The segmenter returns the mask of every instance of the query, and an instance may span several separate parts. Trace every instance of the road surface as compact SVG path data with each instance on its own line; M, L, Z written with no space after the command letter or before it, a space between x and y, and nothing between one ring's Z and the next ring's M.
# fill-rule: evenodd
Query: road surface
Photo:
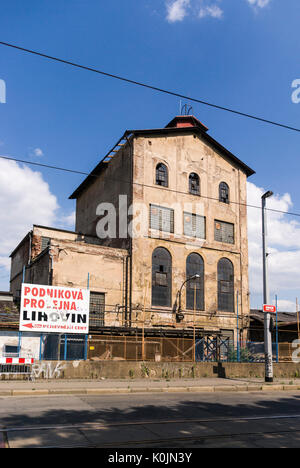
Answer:
M184 393L164 394L144 394L88 396L77 395L28 397L0 397L0 448L82 447L99 448L182 448L246 447L300 447L300 392L275 392L237 393L188 394Z

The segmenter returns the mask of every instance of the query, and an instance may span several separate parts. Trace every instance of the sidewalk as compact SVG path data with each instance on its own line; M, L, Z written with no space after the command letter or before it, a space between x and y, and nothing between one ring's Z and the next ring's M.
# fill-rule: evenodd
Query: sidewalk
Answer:
M223 392L243 392L247 391L251 392L268 391L300 391L300 379L275 379L274 383L266 385L263 379L232 379L210 378L204 378L200 379L177 379L167 380L163 379L157 380L148 379L120 380L61 380L57 379L47 380L26 381L20 380L0 380L0 396L28 396L68 394L81 395L102 395L138 393L153 393L157 392L176 393L200 393Z

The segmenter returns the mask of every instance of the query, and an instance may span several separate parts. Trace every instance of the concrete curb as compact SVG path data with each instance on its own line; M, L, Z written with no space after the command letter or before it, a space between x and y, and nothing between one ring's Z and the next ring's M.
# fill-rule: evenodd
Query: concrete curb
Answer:
M111 388L71 388L65 389L61 388L51 389L22 389L0 390L0 397L39 396L64 395L106 395L119 394L142 393L206 393L255 392L293 391L300 391L300 385L270 385L250 384L248 385L241 385L233 386L231 385L187 387L159 387Z

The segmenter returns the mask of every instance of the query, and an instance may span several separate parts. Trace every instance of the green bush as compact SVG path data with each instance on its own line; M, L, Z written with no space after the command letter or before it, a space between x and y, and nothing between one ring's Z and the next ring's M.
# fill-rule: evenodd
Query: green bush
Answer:
M247 348L243 347L245 348L240 348L240 357L239 362L251 362L251 355L250 351ZM237 349L236 349L233 347L229 347L228 350L228 362L238 362Z

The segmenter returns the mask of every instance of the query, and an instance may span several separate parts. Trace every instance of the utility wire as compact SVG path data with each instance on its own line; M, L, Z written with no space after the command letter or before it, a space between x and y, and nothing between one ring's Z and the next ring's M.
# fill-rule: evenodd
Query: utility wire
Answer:
M32 165L54 170L88 176L97 178L100 176L98 175L86 172L74 170L66 168L50 165L34 162L24 160L0 155L0 159L12 161L29 165ZM106 176L106 180L110 180L116 182L126 183L148 188L152 188L161 189L161 186L142 184L144 183L133 182L126 180L109 177ZM265 208L266 211L298 217L300 217L300 213L289 212L270 208ZM261 206L252 205L245 203L230 201L230 204L233 204L250 208L255 208L261 210ZM188 192L181 191L164 187L164 190L174 193L180 194L187 195ZM202 198L215 201L219 201L219 199L217 198L200 195L199 198Z
M204 105L240 116L248 118L268 124L294 131L300 132L299 128L294 127L284 124L246 113L230 108L215 104L188 96L169 90L161 88L148 84L113 74L91 67L66 60L29 49L10 43L0 41L0 45L8 47L31 54L74 67L99 74L108 77L142 87L158 92L181 98L186 100Z

